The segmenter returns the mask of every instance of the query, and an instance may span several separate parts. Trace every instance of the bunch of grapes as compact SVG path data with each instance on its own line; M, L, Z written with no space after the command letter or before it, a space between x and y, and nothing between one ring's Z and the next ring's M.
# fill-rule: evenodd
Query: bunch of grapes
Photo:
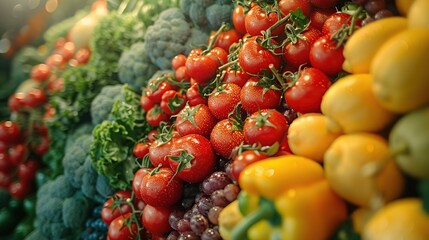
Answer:
M353 0L351 1L362 6L369 15L366 19L363 20L362 25L364 25L376 20L389 17L396 15L397 15L397 10L396 12L394 1L390 0Z
M86 223L85 224L85 229L82 235L82 239L85 240L102 240L106 239L107 235L108 226L105 224L101 218L102 205L101 205L94 207L91 217L87 219Z

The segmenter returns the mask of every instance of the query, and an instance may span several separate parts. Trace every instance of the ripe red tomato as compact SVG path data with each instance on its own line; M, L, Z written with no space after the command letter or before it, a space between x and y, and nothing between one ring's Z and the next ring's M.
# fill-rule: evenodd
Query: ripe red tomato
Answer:
M38 155L39 156L43 156L49 149L50 144L50 140L48 135L40 135L40 136L37 140L39 141L35 141L33 145L30 146L34 153Z
M310 0L310 3L315 7L325 9L332 8L340 1L336 0Z
M155 103L145 95L143 94L140 99L140 104L142 108L143 109L147 112L148 111L155 105Z
M101 212L101 217L102 221L108 225L109 225L113 222L112 221L119 217L119 216L127 214L132 212L132 208L126 200L131 198L131 191L126 190L122 190L117 192L116 192L113 197L109 198L103 205L103 208Z
M262 152L254 150L246 150L234 158L231 167L231 171L232 175L237 182L239 179L240 174L244 168L253 163L267 158L269 156Z
M38 88L34 88L29 91L24 98L24 103L27 107L32 108L43 104L46 103L47 99L47 95L46 94L43 90Z
M173 86L169 83L165 81L154 80L150 82L146 88L146 96L154 103L160 103L162 99L162 96L166 91L174 89L173 88Z
M46 65L52 69L58 68L62 69L67 61L64 58L61 54L55 53L46 58L45 63Z
M8 149L8 157L9 161L12 165L17 166L24 162L26 159L28 155L28 150L25 144L15 144Z
M243 87L246 82L251 78L251 76L240 69L232 69L229 67L228 67L222 80L223 82L228 83L232 83L236 84L241 87Z
M10 185L11 186L13 178L13 173L8 172L0 171L0 188L9 189Z
M243 109L250 114L262 109L276 108L280 103L281 95L282 95L281 91L272 89L264 89L264 87L258 86L259 78L257 77L252 77L242 88L240 94L240 98Z
M208 107L213 115L219 120L228 118L229 113L233 111L238 103L240 102L240 94L241 88L237 85L233 83L223 83L222 85L212 91L208 98Z
M91 55L91 50L88 48L80 48L76 53L74 57L77 61L78 64L86 64L88 62Z
M336 12L328 17L325 21L322 28L322 34L327 34L332 36L334 34L340 30L343 26L344 25L349 27L352 23L352 16L346 13L340 12ZM361 21L358 17L354 23L356 28L359 28L361 25Z
M155 104L150 110L146 112L146 120L148 124L154 127L160 126L161 122L168 122L170 118L170 116L165 113L160 107L158 104Z
M141 221L144 227L150 232L155 234L159 234L168 232L172 230L172 228L171 228L168 220L171 212L173 212L173 208L167 207L168 208L162 207L155 207L150 205L146 205L146 206L143 210L142 214Z
M186 62L187 56L186 56L182 54L177 54L179 55L174 56L172 60L171 59L172 63L172 68L173 70L177 70L180 67L185 66Z
M16 92L9 96L8 101L8 107L11 112L17 112L22 109L25 105L24 101L25 95L23 92Z
M245 35L247 33L245 25L245 12L243 6L242 6L239 4L237 4L234 9L232 15L232 20L234 27L241 35Z
M215 77L217 73L218 69L221 64L220 60L216 56L202 55L203 51L200 49L193 49L187 58L186 63L186 71L189 76L194 79L196 83L203 85L207 83Z
M31 79L41 82L48 79L51 74L51 70L49 66L45 64L38 64L32 68L30 75Z
M314 28L309 28L309 29L301 33L302 37L298 38L296 43L289 42L284 46L283 51L283 57L286 63L298 69L302 65L309 64L309 58L310 50L313 44L322 34L318 29Z
M130 221L131 217L132 217L131 213L126 213L125 215L119 216L112 221L109 225L108 230L108 239L111 240L132 240L136 239L138 232L138 226L136 222Z
M12 182L9 186L9 192L12 197L19 199L23 199L27 196L32 192L33 188L32 182L25 182L20 181L16 182Z
M271 146L276 143L276 142L280 144L286 136L289 125L284 115L276 110L274 109L262 109L246 118L243 129L245 143L250 144L250 145L255 144L263 146Z
M135 157L140 158L140 159L145 157L149 152L149 145L145 143L141 142L138 143L137 142L133 148L133 153Z
M214 45L215 47L219 47L223 49L227 52L229 52L229 49L232 44L235 43L239 42L239 41L241 38L241 34L235 29L231 29L229 30L223 31L218 35ZM212 33L209 38L209 43L215 35L216 32L212 32ZM222 63L225 64L226 62Z
M176 172L178 177L183 180L190 183L195 183L200 182L210 174L213 172L216 160L215 154L209 140L203 136L198 134L191 134L178 138L173 144L169 157L169 161L171 169Z
M306 68L301 71L295 84L290 88L285 91L284 96L285 100L289 107L293 109L293 110L302 114L307 113L320 113L320 106L323 96L327 90L331 86L331 82L328 76L318 69L316 68Z
M69 60L74 56L75 50L75 46L73 42L66 42L61 48L57 49L57 52L63 57L64 61L68 61Z
M254 5L247 13L245 16L245 26L247 33L253 36L258 36L262 35L261 31L265 31L277 22L279 18L278 14L274 11L267 13L265 9L262 8L258 5ZM283 24L272 30L271 36L275 37L279 36L284 35L284 24Z
M14 168L14 167L10 162L8 154L5 152L0 152L0 172L11 172L12 168Z
M230 158L232 153L233 149L241 144L244 140L244 136L242 130L234 128L231 122L233 120L225 119L218 122L213 129L210 136L210 141L217 154L221 156L226 158Z
M214 47L207 55L207 56L214 57L218 59L220 63L219 67L224 64L228 62L228 50L226 50L220 47Z
M217 120L212 114L207 106L208 105L200 104L192 107L188 105L180 111L176 118L175 123L175 128L180 135L183 136L190 134L199 134L204 136L208 138L213 128L216 124Z
M335 76L342 71L342 65L345 59L343 53L344 46L340 45L339 47L335 40L331 39L330 35L323 35L314 42L311 48L309 58L312 66L319 69L325 73L329 76Z
M188 73L187 74L186 66L182 66L178 67L175 71L175 77L176 81L181 82L181 81L185 81L189 82L190 81L190 77Z
M202 95L199 90L200 86L198 85L200 84L194 83L187 89L186 93L186 97L190 106L195 106L199 104L207 104L207 98L203 96Z
M148 168L139 168L134 174L134 175L131 186L132 186L132 191L134 192L136 199L142 200L141 197L140 193L140 189L142 181L145 176L145 175L149 174Z
M279 8L281 12L285 15L288 15L290 12L291 11L297 10L298 8L302 10L303 14L308 18L310 18L312 10L312 8L309 0L280 0L278 3Z
M257 41L262 40L262 37L252 37L246 40L240 49L238 55L239 64L245 72L256 75L258 74L262 74L263 70L271 72L269 67L271 64L275 68L279 70L282 64L282 60L279 54L275 54L267 49L262 47ZM275 41L273 40L270 42L275 43Z
M20 141L22 137L21 135L21 131L19 126L18 123L11 121L4 121L0 122L0 141L8 145L14 144Z
M162 95L162 99L160 105L161 109L168 115L174 115L178 113L182 110L186 103L186 97L179 92L175 90L168 90Z
M33 159L31 159L23 163L21 163L18 167L18 176L21 182L23 182L30 183L34 181L36 174L36 173L40 166L39 162Z
M175 174L169 167L161 167L163 168L148 169L148 173L143 176L140 186L140 197L145 203L155 207L167 207L172 206L178 202L181 198L183 193L183 183Z
M169 166L169 161L167 156L169 155L174 142L177 138L175 137L170 140L166 142L159 142L162 140L155 140L151 145L149 148L149 158L152 164L152 165L156 167L160 165L164 167Z

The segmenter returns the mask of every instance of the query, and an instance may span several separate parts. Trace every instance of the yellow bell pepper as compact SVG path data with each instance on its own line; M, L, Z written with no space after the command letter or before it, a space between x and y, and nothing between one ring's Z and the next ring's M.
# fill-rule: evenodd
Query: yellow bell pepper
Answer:
M327 239L334 231L347 217L346 204L330 187L324 176L324 171L320 164L310 159L294 155L288 155L266 159L248 166L241 172L239 183L242 190L238 198L238 204L241 214L245 217L232 230L230 239L237 240L247 239L252 240L266 239L291 240L310 240Z

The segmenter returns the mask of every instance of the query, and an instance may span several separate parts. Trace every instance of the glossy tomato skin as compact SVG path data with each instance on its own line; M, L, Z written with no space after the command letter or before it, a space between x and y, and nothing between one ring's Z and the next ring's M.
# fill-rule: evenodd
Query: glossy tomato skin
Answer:
M183 54L179 54L174 57L173 56L172 63L172 69L175 70L176 70L180 67L185 66L186 62L187 56L186 56Z
M311 5L318 8L327 9L332 8L340 1L336 0L310 0Z
M4 121L0 122L0 141L8 145L16 143L20 141L22 136L21 135L21 131L19 126L16 122L10 121Z
M262 8L258 5L254 5L247 13L245 16L245 26L247 33L253 36L258 36L262 35L262 31L266 30L273 25L278 21L279 17L277 13L273 11L273 12L268 13ZM275 28L272 32L272 37L281 36L283 33L284 25L283 24Z
M330 35L323 35L314 42L312 47L311 47L309 60L312 66L321 70L329 76L334 77L342 71L342 65L345 59L343 53L344 48L342 45L338 46L335 40L331 39Z
M289 14L291 10L292 11L297 10L298 8L302 10L303 14L308 18L310 18L312 10L312 7L309 0L280 0L278 3L278 5L280 9L281 12L285 15Z
M30 75L31 79L33 79L40 82L47 80L51 74L51 69L48 65L44 64L38 64L32 68Z
M239 33L242 35L244 35L247 33L245 25L245 14L243 6L237 4L234 9L232 15L232 20L234 27L237 31Z
M149 174L144 175L140 187L140 197L145 203L155 207L167 207L172 206L178 202L181 199L183 191L183 182L179 178L175 177L175 173L168 167L163 167L153 172L153 169L149 170Z
M135 157L140 158L140 159L145 157L149 152L149 145L145 143L141 142L138 143L137 142L133 148L133 153Z
M336 12L328 17L325 21L322 28L322 34L326 34L331 35L331 36L337 32L341 29L343 25L350 26L352 23L352 19L350 14L340 12ZM361 20L358 18L356 18L355 25L356 28L359 28L361 25Z
M145 95L142 95L140 99L140 104L143 110L144 109L146 112L149 111L155 104L150 98Z
M194 106L187 106L181 110L177 116L175 122L175 128L180 135L183 136L190 134L199 134L204 136L208 138L213 128L216 124L217 120L210 111L207 105L203 104L201 104Z
M247 113L251 114L261 109L276 108L280 103L281 95L281 91L277 90L269 89L264 92L264 88L260 86L257 86L259 79L258 77L252 77L242 88L240 94L240 98L242 107Z
M224 31L220 33L215 42L215 47L219 47L223 49L227 52L229 52L229 50L230 46L234 43L237 43L241 38L241 34L235 29L229 29L231 30ZM213 32L209 38L209 42L214 37L214 33L216 32ZM223 62L224 65L227 62Z
M251 76L240 69L235 70L228 67L222 80L223 82L228 83L232 83L236 84L241 87L243 87L246 82L251 78Z
M140 193L140 189L142 182L143 178L148 174L149 174L149 169L147 168L139 168L134 174L133 180L131 186L132 186L132 190L134 193L136 198L140 200L142 200Z
M233 149L238 146L243 142L244 138L243 131L234 129L232 124L229 119L225 119L218 122L213 129L210 136L210 141L217 154L225 158L230 158Z
M237 182L239 179L240 174L244 168L251 164L264 159L268 158L269 157L265 153L253 150L246 150L234 158L234 159L231 166L231 171L232 175Z
M136 239L138 232L138 228L137 223L133 222L130 223L130 227L126 226L126 222L128 222L131 217L131 213L127 213L122 216L120 216L116 218L109 224L108 231L108 239L111 240L132 240Z
M127 201L125 200L131 198L131 191L123 190L122 190L115 193L114 197L109 198L103 205L103 208L101 212L101 218L106 225L110 225L112 221L119 217L121 214L131 213L132 209L130 205L125 203L120 205L120 209L118 208L114 208L113 205L114 198L123 199L120 201Z
M195 183L200 182L211 173L213 172L215 166L216 160L215 154L213 148L208 139L201 135L197 134L191 134L178 138L174 143L170 153L169 162L170 166L173 171L178 171L177 176L181 179L187 182L191 183ZM191 154L192 158L189 162L189 164L185 164L185 167L180 171L178 172L179 162L171 158L183 154L190 156Z
M198 85L200 84L194 83L187 89L186 93L186 97L190 106L195 106L199 104L207 104L207 98L203 96L202 95L199 90L200 86Z
M182 66L178 67L175 71L175 77L176 81L180 82L185 81L189 82L190 81L190 77L188 73L187 74L186 66Z
M162 99L162 96L166 91L174 89L173 88L173 86L169 83L165 81L160 82L162 83L157 83L157 81L151 81L146 88L146 96L154 103L160 103Z
M151 145L149 148L149 158L152 164L152 165L156 167L160 165L166 167L164 166L169 166L169 164L168 155L169 155L174 142L177 138L175 137L170 140L164 143L159 142L159 140L155 140Z
M179 92L175 90L170 90L166 92L162 95L162 99L160 105L161 109L168 115L174 115L178 113L185 106L186 102L186 97Z
M155 104L150 110L146 112L146 120L148 124L154 127L160 126L161 122L168 122L170 118L170 116L165 113L160 107L159 105Z
M150 205L146 205L142 213L141 221L144 227L150 232L154 234L160 234L168 232L172 230L168 221L170 213L173 212L173 208L167 207L155 207Z
M280 56L271 52L267 49L263 48L258 42L262 38L260 36L252 37L246 40L243 45L239 51L238 56L239 63L242 68L244 72L255 75L263 73L263 70L270 71L269 65L270 67L271 63L275 69L280 69L282 64L282 60ZM273 39L272 41L274 44L275 42Z
M187 58L186 63L186 71L189 76L197 83L201 85L205 85L216 76L218 69L221 64L220 60L215 56L203 55L203 51L200 49L193 49Z
M276 142L280 144L286 136L289 125L284 115L278 111L273 109L262 109L246 118L243 129L245 143L250 144L250 145L255 144L263 146L271 146L276 143Z
M236 106L240 101L240 94L241 88L237 85L233 83L223 83L219 88L215 88L211 94L208 98L208 106L211 113L219 120L225 119L228 117L229 113L233 111Z
M289 107L293 109L293 110L302 114L309 113L321 113L320 106L321 102L324 95L327 90L332 84L328 76L318 69L316 68L307 68L302 70L295 85L285 91L284 96L285 100Z
M13 182L9 185L9 189L8 189L11 196L18 199L23 199L29 195L32 191L33 190L33 186L31 182L30 182L16 181L18 182Z
M33 159L29 159L29 160L25 162L20 164L18 167L18 176L21 182L31 183L34 181L36 174L37 170L39 169L40 165L38 161Z
M326 9L314 9L311 14L310 19L310 26L317 29L322 30L324 23L329 17L330 16L336 12L335 8L330 8Z
M310 63L309 58L310 51L313 44L322 34L318 29L314 28L310 28L301 34L304 37L298 38L296 43L289 42L283 49L283 58L286 63L296 68L298 68L302 65L306 64L307 65Z

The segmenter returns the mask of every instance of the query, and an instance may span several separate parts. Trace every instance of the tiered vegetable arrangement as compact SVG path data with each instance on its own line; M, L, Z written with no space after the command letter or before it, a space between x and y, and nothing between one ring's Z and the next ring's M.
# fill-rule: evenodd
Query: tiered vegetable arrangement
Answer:
M429 163L427 158L429 109L426 56L429 52L429 19L425 16L429 6L428 0L403 1L359 0L348 2L335 0L225 1L174 0L154 1L109 1L97 0L77 18L69 19L53 27L47 39L49 50L43 61L34 65L28 80L9 97L10 119L0 123L0 150L1 222L1 233L13 239L196 239L425 239L429 234Z

